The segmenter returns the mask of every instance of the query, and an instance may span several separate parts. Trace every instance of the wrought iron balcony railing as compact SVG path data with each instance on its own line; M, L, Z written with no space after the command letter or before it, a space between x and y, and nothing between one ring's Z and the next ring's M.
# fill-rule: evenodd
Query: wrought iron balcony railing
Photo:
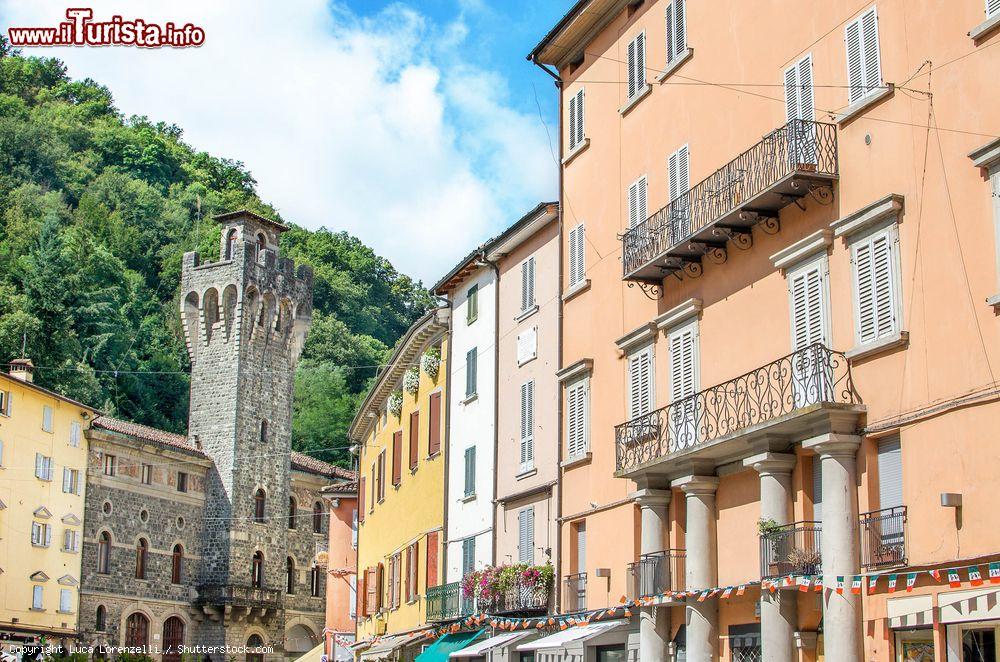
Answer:
M426 590L426 617L428 622L439 622L457 619L472 614L472 601L462 597L461 581L446 584L430 587Z
M869 571L904 565L907 561L905 534L907 518L907 510L905 506L901 506L860 514L861 561L862 569Z
M533 586L517 585L501 593L485 598L476 599L476 612L494 614L509 614L523 612L547 612L549 601L549 591Z
M615 427L616 465L619 472L632 470L642 465L776 419L806 407L824 403L860 404L861 400L853 385L849 362L843 354L816 343L738 377L676 401Z
M577 573L568 575L564 578L564 590L563 613L572 613L586 610L586 595L587 573Z
M770 579L791 575L814 575L822 573L821 544L821 523L813 521L803 521L784 526L760 536L760 548L761 578Z
M281 591L279 590L239 585L204 585L199 588L199 602L204 604L221 605L229 605L251 607L255 606L272 608L279 606L281 602Z
M628 599L633 600L643 597L659 595L669 591L677 592L685 589L685 550L679 549L671 549L641 555L638 561L631 563L627 566L627 583Z
M675 271L713 249L718 252L730 237L738 237L737 246L749 248L749 228L760 219L771 216L818 185L826 185L838 176L837 140L836 127L831 124L796 119L773 131L753 146L659 210L627 231L622 237L623 279L658 283L666 273Z

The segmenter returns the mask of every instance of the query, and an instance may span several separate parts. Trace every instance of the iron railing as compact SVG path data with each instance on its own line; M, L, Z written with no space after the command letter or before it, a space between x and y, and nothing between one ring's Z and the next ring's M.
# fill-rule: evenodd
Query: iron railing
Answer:
M623 274L625 278L676 245L741 207L785 178L795 172L836 176L838 172L836 125L796 119L770 133L753 146L622 235Z
M587 573L577 573L568 575L564 578L564 589L563 612L568 613L583 611L586 609L586 595Z
M425 599L427 619L428 622L437 622L457 619L472 613L472 601L464 598L462 594L461 582L454 582L427 588Z
M280 605L282 592L279 590L240 585L204 585L199 588L199 601L206 604L228 604L240 606L251 606L274 607Z
M816 343L731 380L688 396L615 427L617 471L627 471L646 463L726 436L755 425L768 422L807 406L823 403L859 404L861 400L854 387L849 363L844 354Z
M549 591L543 587L529 586L519 584L501 593L485 598L480 597L476 601L476 613L507 614L521 612L547 611L549 600Z
M821 523L814 521L802 521L779 527L775 530L760 536L760 548L761 578L768 579L792 575L812 575L821 574Z
M901 506L860 514L861 564L863 570L876 570L907 564L905 535L907 516L906 506Z
M685 549L670 549L641 555L638 561L631 563L627 566L627 583L628 599L633 600L644 597L659 595L669 591L676 592L684 590L685 584Z

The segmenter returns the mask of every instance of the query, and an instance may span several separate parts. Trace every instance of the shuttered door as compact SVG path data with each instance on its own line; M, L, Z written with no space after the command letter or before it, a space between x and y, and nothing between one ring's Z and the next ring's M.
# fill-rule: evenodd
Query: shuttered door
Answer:
M695 395L697 391L697 354L696 327L692 324L672 332L669 337L670 357L670 375L671 411L667 418L671 424L671 439L675 448L686 448L697 442L697 416Z
M813 520L822 522L822 463L819 455L814 455L812 462L813 466L812 485L813 507Z
M441 396L440 392L436 392L430 395L428 406L429 411L428 422L428 455L434 455L440 451L441 439Z
M527 507L518 512L519 540L518 558L520 563L534 564L534 511L533 507Z
M402 454L402 430L393 433L392 448L392 484L397 487L401 482Z
M892 248L893 234L887 229L855 243L853 250L857 297L858 327L858 339L861 345L893 334L896 329Z
M894 436L893 438L880 442L878 448L879 496L879 504L881 509L893 508L903 506L903 485L901 447L899 436Z
M426 577L426 586L430 587L438 585L438 557L439 551L438 546L439 532L435 531L427 534L426 569L425 573Z
M629 356L629 370L630 418L634 419L645 415L652 409L653 395L653 348L650 346L636 352Z
M671 202L671 225L673 234L672 243L679 241L687 237L690 232L690 212L687 195L690 188L689 173L689 154L688 147L686 144L668 157L669 194Z

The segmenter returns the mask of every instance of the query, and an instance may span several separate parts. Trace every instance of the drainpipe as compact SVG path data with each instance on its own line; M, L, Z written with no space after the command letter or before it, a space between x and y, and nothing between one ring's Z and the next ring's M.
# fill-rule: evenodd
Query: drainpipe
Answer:
M448 550L449 544L448 537L449 487L450 465L451 454L450 449L450 422L451 404L453 341L454 314L449 314L448 331L448 338L447 369L445 377L445 402L443 452L444 458L444 486L442 532L442 566L443 584L447 584L448 574ZM436 297L440 300L445 301L451 308L451 301L443 297Z
M497 561L497 519L496 515L498 450L499 394L499 326L500 305L499 301L500 273L498 263L488 260L485 249L480 253L479 264L491 268L495 276L494 287L494 340L493 344L494 358L494 400L493 431L493 489L490 520L491 526L491 564L496 565Z

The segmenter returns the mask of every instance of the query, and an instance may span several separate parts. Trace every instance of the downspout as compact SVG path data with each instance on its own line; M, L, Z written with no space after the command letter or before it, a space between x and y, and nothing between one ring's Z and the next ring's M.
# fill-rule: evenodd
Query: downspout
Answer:
M447 524L448 520L450 462L451 455L450 448L450 423L452 378L453 336L454 315L449 313L448 335L447 371L445 377L445 390L444 441L444 486L442 530L442 566L443 584L447 584L448 572L448 549L449 545ZM452 302L442 297L436 297L440 300L447 301L449 308Z
M491 529L491 565L497 565L497 534L496 530L497 490L498 445L499 441L498 429L499 417L499 351L500 279L500 272L498 264L489 260L484 249L480 255L480 262L492 269L495 277L494 288L494 340L493 344L494 358L494 400L493 431L493 491L491 503L490 525Z

